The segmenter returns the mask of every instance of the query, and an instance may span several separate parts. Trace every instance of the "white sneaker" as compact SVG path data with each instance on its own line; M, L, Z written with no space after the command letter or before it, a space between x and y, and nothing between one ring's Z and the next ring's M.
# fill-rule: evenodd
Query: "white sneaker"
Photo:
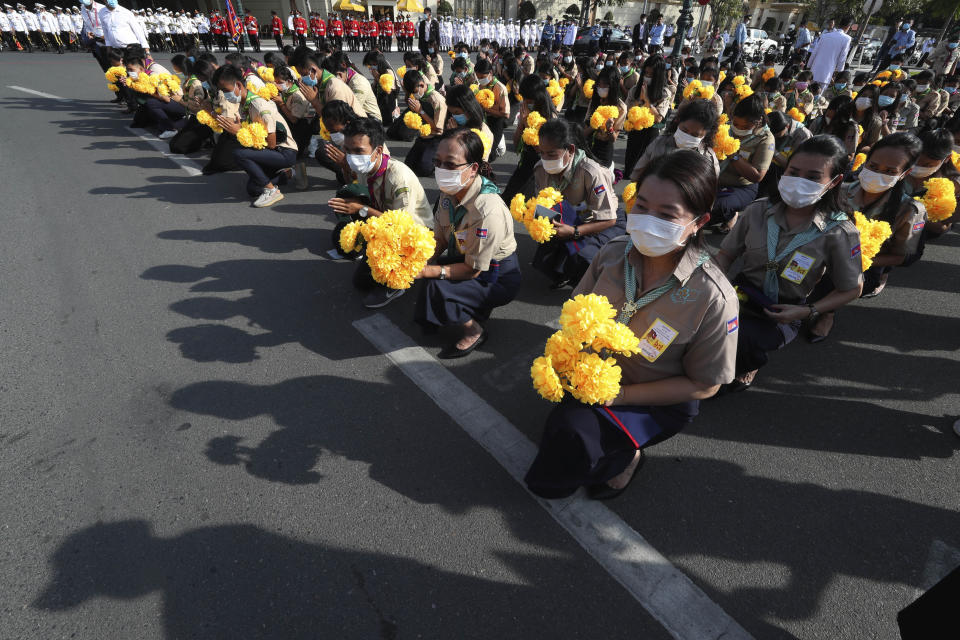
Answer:
M176 136L178 132L175 130L168 130L163 132L158 135L159 139L168 139Z
M259 208L268 207L283 199L284 196L277 187L270 189L265 189L261 195L254 201L253 206Z

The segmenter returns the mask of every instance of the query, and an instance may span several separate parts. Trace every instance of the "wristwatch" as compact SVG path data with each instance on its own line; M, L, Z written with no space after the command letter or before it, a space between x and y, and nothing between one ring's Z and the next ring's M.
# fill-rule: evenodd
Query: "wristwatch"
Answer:
M367 218L369 214L369 209L367 206L363 206L358 212L358 215L362 218Z
M807 318L807 323L811 324L815 323L821 314L816 308L814 304L807 305L810 310L810 312Z
M574 231L573 238L574 240L578 240L582 237L579 230L578 226L574 226Z
M441 266L440 268L440 272L439 279L442 280L446 280L446 270L445 266Z

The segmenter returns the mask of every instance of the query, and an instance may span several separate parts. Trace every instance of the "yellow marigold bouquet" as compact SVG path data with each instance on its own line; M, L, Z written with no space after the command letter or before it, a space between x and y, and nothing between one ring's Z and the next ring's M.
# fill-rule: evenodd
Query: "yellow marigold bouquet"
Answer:
M409 128L419 131L421 137L429 136L432 130L429 124L423 123L421 116L414 112L408 110L404 115L403 120L404 124Z
M540 128L546 121L537 111L533 111L528 114L525 127L522 134L522 139L524 143L533 146L539 146L539 137L538 133Z
M326 127L322 117L318 118L319 126L319 135L322 140L329 141L332 139L330 133Z
M452 61L456 56L456 53L452 50L450 50L449 49L448 54Z
M737 97L737 101L739 101L750 96L754 94L753 90L748 85L744 84L735 88L735 92Z
M400 66L396 71L398 77L402 79L404 76L407 70L405 66Z
M717 86L718 86L723 83L726 77L726 73L725 71L721 71L717 79Z
M762 75L762 80L765 82L776 76L776 72L774 68L770 67L771 68L766 69Z
M245 147L257 149L264 149L267 145L267 137L268 133L264 125L258 122L249 123L245 122L241 126L236 136L238 142Z
M628 110L626 119L624 123L624 131L642 130L651 127L655 122L655 118L651 110L647 107L634 106Z
M394 77L392 73L384 73L379 76L378 82L381 89L386 93L393 93L395 86L394 81Z
M275 82L274 69L266 66L261 66L256 69L258 76L265 82Z
M960 153L952 152L951 155L951 161L954 167L960 172Z
M493 139L491 135L489 135L480 129L475 128L470 130L476 133L481 140L483 145L483 157L488 158L492 148L492 143Z
M215 118L208 112L204 110L199 110L196 115L196 118L199 123L212 129L216 133L222 133L223 131L222 127L217 122Z
M565 88L569 85L570 79L566 77L564 77L559 80L559 86L563 89L567 89Z
M876 79L877 79L881 80L890 78L892 74L892 72L888 70L886 70L881 72L876 75Z
M179 78L172 74L166 73L162 73L155 76L157 87L156 92L160 95L166 97L181 92L181 83Z
M928 221L937 222L949 218L955 210L957 205L954 184L952 180L945 178L931 178L924 181L925 195L913 198L925 205Z
M595 82L593 79L587 79L583 86L583 93L586 98L590 99L593 97Z
M883 244L893 233L889 223L879 220L872 220L866 217L859 211L854 211L854 221L860 235L860 247L863 271L868 270L872 265L872 260L879 252Z
M367 261L374 280L393 289L409 289L435 251L436 243L432 230L418 223L406 210L389 210L379 216L352 222L342 229L339 238L341 248L347 255L359 249L358 245L361 238L366 250Z
M805 115L798 108L794 107L787 111L787 115L796 121L802 123L805 121Z
M258 89L248 86L248 90L252 90L258 96L266 100L271 100L279 95L278 87L272 82L264 83L264 86Z
M606 297L594 294L581 294L566 302L562 307L560 319L561 329L547 339L543 355L535 359L531 367L531 375L535 389L543 398L552 402L561 402L565 391L581 402L589 405L604 404L615 399L620 392L621 370L611 355L615 353L630 356L639 351L639 339L628 326L615 321L616 312Z
M742 75L738 75L733 78L732 82L735 87L740 87L746 84L746 77Z
M854 159L852 167L852 171L856 171L860 169L860 168L864 163L866 159L866 153L857 153Z
M704 99L708 100L713 99L715 91L714 86L704 86L701 81L695 79L689 83L683 92L683 97L688 100L693 99Z
M469 87L470 91L475 94L479 91L479 87L480 88L478 83L473 83L475 84L470 84Z
M637 182L630 182L625 188L623 192L622 197L625 202L625 211L629 214L634 207L634 205L636 200Z
M740 141L729 134L730 125L725 124L718 126L717 132L714 137L713 146L714 151L717 156L718 160L725 160L728 156L737 152L740 147Z
M128 77L127 87L135 91L148 95L153 95L157 93L157 78L141 71L136 79L131 79Z
M489 89L481 89L476 94L476 98L482 107L486 109L492 108L495 102L495 97L493 92Z
M608 105L601 105L595 110L590 119L590 126L594 129L600 129L605 127L608 120L616 120L620 114L618 106Z
M114 66L109 68L105 73L105 77L108 82L108 89L114 92L119 92L118 80L122 77L127 77L127 73L125 67L121 66Z
M554 79L551 79L548 84L546 89L554 105L558 107L563 103L563 89L558 81Z
M858 138L862 139L863 136L864 130L863 126L858 124Z
M538 205L551 209L562 201L562 194L551 186L540 191L537 196L526 201L522 193L516 194L510 204L510 211L515 221L523 224L533 239L539 243L548 242L555 234L555 230L550 219L544 216L536 216L536 209Z

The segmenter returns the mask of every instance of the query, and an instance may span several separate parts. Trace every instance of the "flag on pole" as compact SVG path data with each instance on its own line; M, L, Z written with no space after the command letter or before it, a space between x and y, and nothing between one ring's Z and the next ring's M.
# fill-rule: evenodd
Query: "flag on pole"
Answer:
M236 13L232 4L231 0L225 0L228 17L228 22L227 26L232 40L235 44L239 42L243 32L242 23Z

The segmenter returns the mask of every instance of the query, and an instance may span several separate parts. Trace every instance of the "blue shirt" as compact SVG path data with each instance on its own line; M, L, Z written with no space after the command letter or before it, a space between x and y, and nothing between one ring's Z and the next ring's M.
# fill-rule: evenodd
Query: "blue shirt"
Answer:
M544 25L542 33L541 39L553 39L555 32L554 26L549 23Z
M589 34L591 41L598 41L601 36L601 28L597 25L593 25L590 30Z
M735 32L734 41L738 44L744 43L747 37L747 30L745 24L741 22L742 23L738 24Z
M655 25L650 28L649 39L649 43L653 45L662 45L663 41L663 34L665 29L665 25Z
M810 44L812 40L809 31L804 27L798 31L795 43L794 44L794 49L798 49L805 45Z
M892 56L898 53L901 53L915 44L915 32L911 29L905 31L899 30L894 36L890 51Z

